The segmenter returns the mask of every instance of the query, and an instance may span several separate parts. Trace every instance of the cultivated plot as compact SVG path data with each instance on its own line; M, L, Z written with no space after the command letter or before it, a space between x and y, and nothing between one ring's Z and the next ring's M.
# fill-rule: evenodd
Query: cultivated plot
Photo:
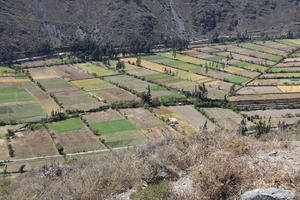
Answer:
M94 78L92 77L94 76L87 73L82 70L78 69L78 68L71 65L58 65L53 67L54 71L68 81L73 81L78 80Z
M240 114L236 113L233 111L228 109L216 108L201 108L202 112L204 112L209 118L215 120L218 125L226 130L238 130L241 124L241 122L243 119L243 118ZM254 125L249 121L246 122L248 127Z
M40 157L53 155L57 155L58 153L52 140L52 139L45 128L41 127L37 130L33 131L27 131L16 133L14 138L12 139L11 140L12 147L14 151L15 156L13 157L18 159L25 158Z
M84 63L80 64L75 64L75 66L91 74L96 74L98 76L102 77L114 75L118 74L117 72L110 70L109 69L105 67L100 65L100 64L87 63Z
M148 91L148 87L150 87L151 95L153 97L158 97L161 101L166 103L169 102L178 101L182 101L185 97L177 92L168 90L165 88L152 83L147 82L127 75L117 75L119 76L114 76L106 77L105 80L107 80L121 86L134 91L141 94L141 93L146 92Z
M288 125L295 124L299 122L300 120L300 109L272 109L268 110L261 110L249 111L245 111L241 112L241 113L254 118L258 121L261 120L258 118L260 118L267 122L268 122L270 119L273 126L277 126L281 121L281 123L283 122Z
M48 125L51 131L55 132L55 137L58 143L62 145L64 149L64 153L73 153L90 151L104 149L105 147L100 141L86 126L81 120L80 118L71 118L66 120L58 122L53 123Z
M250 94L267 94L282 93L282 89L281 91L277 86L256 86L254 87L248 86L246 87L245 87L237 91L237 94L241 95Z
M112 148L115 147L128 146L140 144L146 141L146 137L136 125L131 121L127 119L120 113L114 110L108 110L100 112L88 114L84 116L88 123L91 129L96 133L104 140L105 144ZM100 116L97 119L96 116Z
M26 122L39 120L46 117L46 114L51 114L51 111L59 108L55 103L45 92L41 91L38 87L33 84L29 80L25 82L10 82L0 83L0 121L21 121ZM44 105L47 101L50 105Z
M42 87L51 95L55 96L64 109L69 110L88 110L98 108L105 105L104 103L100 102L96 99L89 95L87 92L83 91L79 88L72 84L73 83L68 82L61 78L58 78L54 79L43 79L37 80Z
M8 146L8 144L5 138L5 133L0 132L0 160L5 160L9 158L9 154L7 144Z

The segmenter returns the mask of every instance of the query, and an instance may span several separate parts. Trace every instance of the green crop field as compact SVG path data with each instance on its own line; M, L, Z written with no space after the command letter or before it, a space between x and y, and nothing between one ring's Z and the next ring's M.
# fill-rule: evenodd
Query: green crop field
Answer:
M224 79L226 80L233 83L237 83L240 84L238 83L243 83L249 80L250 79L241 76L233 75Z
M273 62L278 62L283 58L280 56L274 56L276 55L273 56L265 57L266 60L275 61Z
M273 72L278 72L276 73L283 71L283 69L278 67L274 67L272 68L268 71Z
M166 89L166 88L159 86L153 86L149 88L152 90L150 91L165 91Z
M294 53L288 56L291 58L293 58L300 57L300 53Z
M138 128L128 120L116 120L114 121L104 122L96 123L92 123L90 124L91 128L101 134L107 134L121 131L130 130L134 130Z
M217 61L215 62L225 59L225 57L219 56L215 56L211 57L208 57L204 59L211 61Z
M25 122L36 121L41 120L41 119L46 117L46 114L40 105L36 103L28 103L24 104L18 104L7 106L0 106L0 118L2 121L6 121L15 120Z
M7 67L0 67L0 72L4 72L11 73L15 72L15 70L11 68Z
M242 61L234 63L231 65L238 67L247 69L251 70L255 70L264 71L268 69L268 67L263 66L250 63Z
M163 103L174 102L178 101L182 101L185 100L186 97L184 95L177 93L175 94L174 94L163 96L160 97L160 101Z
M136 145L144 143L147 138L138 130L130 130L128 131L115 132L113 133L107 134L102 136L105 141L105 143L109 146L113 148L125 146L129 146Z
M198 66L181 61L173 60L172 61L162 62L160 63L167 66L173 67L184 70L191 70L199 68L199 66Z
M72 118L65 120L58 123L53 124L49 125L49 128L58 133L61 132L70 131L80 129L84 127L84 123L82 122L80 118Z
M18 87L0 87L0 103L14 102L31 101L33 100L33 98L24 88Z
M144 56L140 57L144 60L149 61L163 59L165 58L160 55L150 55L148 56Z
M158 62L161 64L172 67L175 67L179 65L186 64L185 62L181 61L173 60L169 60L171 61L162 62Z

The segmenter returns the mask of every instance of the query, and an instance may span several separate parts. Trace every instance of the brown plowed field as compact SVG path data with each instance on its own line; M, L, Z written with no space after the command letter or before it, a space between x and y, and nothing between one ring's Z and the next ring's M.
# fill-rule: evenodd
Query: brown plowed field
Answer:
M53 67L56 73L64 77L66 80L71 81L86 79L94 78L95 77L79 69L78 68L71 65L58 65L60 66L55 66Z
M142 100L138 97L123 89L119 88L114 88L112 89L104 90L93 92L95 95L96 96L101 99L110 103L117 102L123 102L134 101L138 101Z
M5 160L9 157L7 145L5 140L4 139L0 139L0 160Z
M254 87L245 87L241 89L236 93L241 95L245 94L269 94L278 93L282 93L282 91L275 86L258 86Z
M142 108L136 108L132 109L122 109L121 112L125 116L131 121L139 128L145 129L144 128L160 127L165 125L163 122L158 119L151 113L149 111Z
M13 149L15 153L15 158L28 158L46 156L52 155L56 155L58 154L55 148L51 138L46 129L40 129L40 130L28 132L23 132L16 134L16 138L12 139L11 142Z
M67 131L55 134L56 136L57 141L64 147L64 152L67 153L73 153L90 151L94 150L105 149L105 147L93 133L85 126L83 126L85 127L77 130Z
M98 112L91 113L84 115L84 117L87 121L91 123L106 122L110 121L121 120L125 119L125 117L118 112L119 111L109 109L111 110L109 110Z

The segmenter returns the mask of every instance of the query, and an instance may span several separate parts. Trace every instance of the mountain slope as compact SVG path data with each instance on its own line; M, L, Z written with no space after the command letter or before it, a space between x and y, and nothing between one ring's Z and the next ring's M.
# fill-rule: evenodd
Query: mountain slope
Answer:
M160 37L163 32L166 35L176 35L182 37L193 39L198 39L207 37L215 31L225 35L236 34L237 31L242 32L246 31L258 34L262 32L275 33L281 33L287 30L292 30L297 31L300 26L299 17L299 0L158 0L154 1L146 0L24 0L20 1L16 0L0 0L0 47L12 49L25 49L42 40L47 39L53 44L58 46L66 43L75 38L82 38L88 35L98 40L118 42L136 35L148 37Z

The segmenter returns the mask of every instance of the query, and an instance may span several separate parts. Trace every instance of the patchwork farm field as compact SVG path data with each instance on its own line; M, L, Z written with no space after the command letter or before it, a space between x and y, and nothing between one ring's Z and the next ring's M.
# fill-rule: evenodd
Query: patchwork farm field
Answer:
M300 122L300 39L285 39L270 41L248 41L244 43L235 43L194 45L186 50L174 52L160 51L153 53L112 57L104 62L87 62L75 57L52 58L21 63L10 66L0 66L0 121L4 126L0 126L0 160L9 159L22 159L64 154L78 153L125 147L143 144L152 139L165 136L175 136L198 133L204 131L226 130L232 132L239 132L244 125L250 133L255 132L260 121L271 122L273 128L283 124L290 125Z
M155 114L160 118L167 122L171 124L173 123L172 120L176 120L175 125L174 125L179 132L190 134L193 134L197 132L202 129L213 130L216 128L216 125L214 124L208 119L199 112L192 107L194 106L172 106L170 107L161 107L154 109Z
M236 113L233 111L228 109L216 108L201 108L202 112L207 116L214 121L222 128L226 130L238 130L243 119L243 118L240 114ZM246 121L247 127L250 127L254 125L253 123L247 120Z
M55 96L55 97L62 106L64 109L71 110L88 110L97 108L105 105L104 103L100 102L84 91L72 84L72 83L68 82L61 78L56 78L54 79L37 79L36 81L51 95Z
M64 153L73 153L91 151L95 150L104 149L105 148L104 144L102 144L97 136L95 136L81 120L80 118L72 118L59 122L54 123L49 125L49 128L55 133L55 137L58 143L63 146L64 150Z
M143 143L145 141L146 137L138 128L135 123L130 120L126 119L126 117L117 111L113 110L110 110L101 112L89 114L85 116L85 118L89 124L92 130L103 139L105 144L112 148L114 147L127 146L139 144Z
M102 77L114 75L119 74L116 72L108 69L103 66L95 64L89 63L83 63L81 64L76 64L75 66L91 74L96 74L98 76Z
M9 82L10 78L6 83L0 83L0 117L1 121L24 121L22 122L36 121L40 120L48 115L50 115L52 111L56 111L60 109L58 105L52 100L50 96L32 83L27 79L21 79L27 81L17 82Z
M14 153L14 158L26 158L39 157L51 155L57 155L58 153L52 140L46 129L42 127L41 126L38 130L32 131L17 132L15 138L11 139L12 149L13 147Z
M281 109L277 110L272 109L268 110L262 110L250 111L246 111L240 112L250 117L255 117L253 118L261 117L264 121L268 122L270 119L272 124L275 128L279 123L283 123L282 122L288 125L294 124L299 122L300 120L300 110L298 109ZM260 119L255 119L258 120Z
M169 90L156 84L147 82L143 80L137 79L137 78L126 75L117 75L119 76L114 76L106 77L105 80L109 81L116 84L126 88L130 90L132 90L138 94L146 93L148 90L148 86L150 89L152 98L153 97L157 97L162 103L166 103L175 101L182 101L186 98L183 95L175 91Z

